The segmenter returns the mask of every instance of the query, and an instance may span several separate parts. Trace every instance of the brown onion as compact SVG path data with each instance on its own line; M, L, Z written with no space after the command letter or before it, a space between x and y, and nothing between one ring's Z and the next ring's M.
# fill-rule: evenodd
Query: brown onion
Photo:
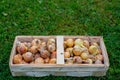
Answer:
M32 42L32 46L37 46L39 48L41 44L41 40L37 39L34 39Z
M13 63L16 64L21 64L22 62L22 58L21 54L16 54L13 58Z
M99 54L95 56L96 60L104 61L103 60L103 55Z
M98 60L97 61L96 59L95 64L102 64L102 61Z
M75 63L81 64L82 62L82 60L80 56L74 56L73 61Z
M24 43L19 43L17 46L17 52L21 54L23 54L27 52L28 48L26 47Z
M46 50L42 50L44 51L41 51L41 57L45 59L45 58L50 57L50 53Z
M56 64L56 58L53 58L49 60L49 64Z
M49 63L49 59L50 60L48 56L45 60L44 58L44 62L46 63Z
M40 53L36 53L34 57L36 59L40 57Z
M50 58L56 58L56 51L52 52L52 54L50 56Z
M38 52L37 46L33 46L30 48L30 52L32 52L34 54Z
M48 50L48 51L52 52L56 50L55 44L51 44L47 46Z
M26 62L31 62L33 60L33 56L31 52L25 52L27 53L23 54L23 57Z
M35 60L35 64L44 64L44 59L40 57L36 59Z

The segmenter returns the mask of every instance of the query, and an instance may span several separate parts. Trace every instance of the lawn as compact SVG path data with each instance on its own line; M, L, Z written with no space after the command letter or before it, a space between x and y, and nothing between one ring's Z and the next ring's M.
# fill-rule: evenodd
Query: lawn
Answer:
M54 80L78 80L85 80L120 80L120 0L0 0L0 80L27 80L25 79L32 80L47 80L45 79ZM82 78L70 77L59 77L49 76L40 78L28 77L12 77L9 67L9 59L10 53L13 45L14 37L18 35L76 35L103 36L107 49L110 61L110 67L105 77L86 77Z

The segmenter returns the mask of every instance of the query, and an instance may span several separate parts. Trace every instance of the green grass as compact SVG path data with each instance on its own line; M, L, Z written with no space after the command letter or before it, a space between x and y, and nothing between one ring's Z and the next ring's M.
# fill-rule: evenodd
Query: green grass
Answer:
M33 80L47 80L45 79L54 80L64 80L62 79L68 80L72 80L70 79L77 80L75 79L81 80L85 79L86 80L115 80L120 80L120 29L120 1L118 0L0 0L0 80L24 80L28 79ZM12 77L9 67L8 62L9 64L9 58L15 36L17 36L18 35L88 35L93 36L91 35L98 36L103 36L107 49L110 61L110 67L105 77L86 77L82 78L70 77L59 77L49 76L40 78L28 77Z

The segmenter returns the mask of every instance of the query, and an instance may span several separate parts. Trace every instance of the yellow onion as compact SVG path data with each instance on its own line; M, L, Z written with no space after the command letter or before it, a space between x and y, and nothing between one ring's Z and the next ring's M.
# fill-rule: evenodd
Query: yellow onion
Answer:
M47 46L52 44L56 44L54 43L56 42L54 38L50 38L49 40L48 38L47 45Z
M19 43L17 46L17 52L21 54L23 54L27 52L28 48L26 47L24 43Z
M64 49L67 48L67 43L68 42L64 41Z
M44 59L40 57L36 59L35 60L35 64L44 64Z
M33 54L30 52L25 52L27 53L23 54L23 59L27 62L31 62L33 59Z
M56 58L56 51L55 51L51 53L50 58Z
M89 41L88 40L84 40L83 43L84 46L88 48L89 48Z
M49 64L56 64L56 58L53 58L49 60Z
M34 39L32 42L32 46L37 46L39 48L41 44L41 40L37 39Z
M46 58L50 56L50 54L47 50L43 50L42 52L41 50L41 57L45 59Z
M98 47L93 45L92 44L89 48L89 52L94 55L98 54L99 52Z
M38 48L37 50L38 47L37 46L33 46L30 48L30 52L32 52L34 54L38 52Z
M69 39L66 40L66 44L68 47L72 47L74 44L74 40L69 38Z
M67 52L71 53L70 54L70 56L73 56L73 48L67 48L66 51Z
M66 64L73 64L73 60L70 59L66 61Z
M73 52L75 56L79 56L81 53L81 47L77 45L75 45L73 49Z
M68 52L64 52L64 58L70 58L70 53Z
M80 56L74 56L73 58L73 62L76 63L81 64L82 62L82 60Z
M16 54L13 58L13 63L16 64L21 64L22 62L22 58L21 54Z
M81 52L81 58L84 60L88 59L89 55L87 52L83 52L82 54Z
M81 39L76 39L74 43L75 45L79 45L80 47L84 47L83 42L83 40Z
M99 46L97 42L91 42L91 45L93 45L98 47Z
M92 59L88 59L84 62L87 64L93 64L93 63Z

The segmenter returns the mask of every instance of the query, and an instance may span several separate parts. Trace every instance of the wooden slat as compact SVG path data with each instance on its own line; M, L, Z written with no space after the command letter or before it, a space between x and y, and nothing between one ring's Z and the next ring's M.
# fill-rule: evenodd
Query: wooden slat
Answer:
M100 43L101 48L103 57L104 57L104 62L108 70L109 65L109 61L107 51L104 43L103 38L101 38Z
M64 64L64 53L63 40L63 36L57 36L57 64Z

